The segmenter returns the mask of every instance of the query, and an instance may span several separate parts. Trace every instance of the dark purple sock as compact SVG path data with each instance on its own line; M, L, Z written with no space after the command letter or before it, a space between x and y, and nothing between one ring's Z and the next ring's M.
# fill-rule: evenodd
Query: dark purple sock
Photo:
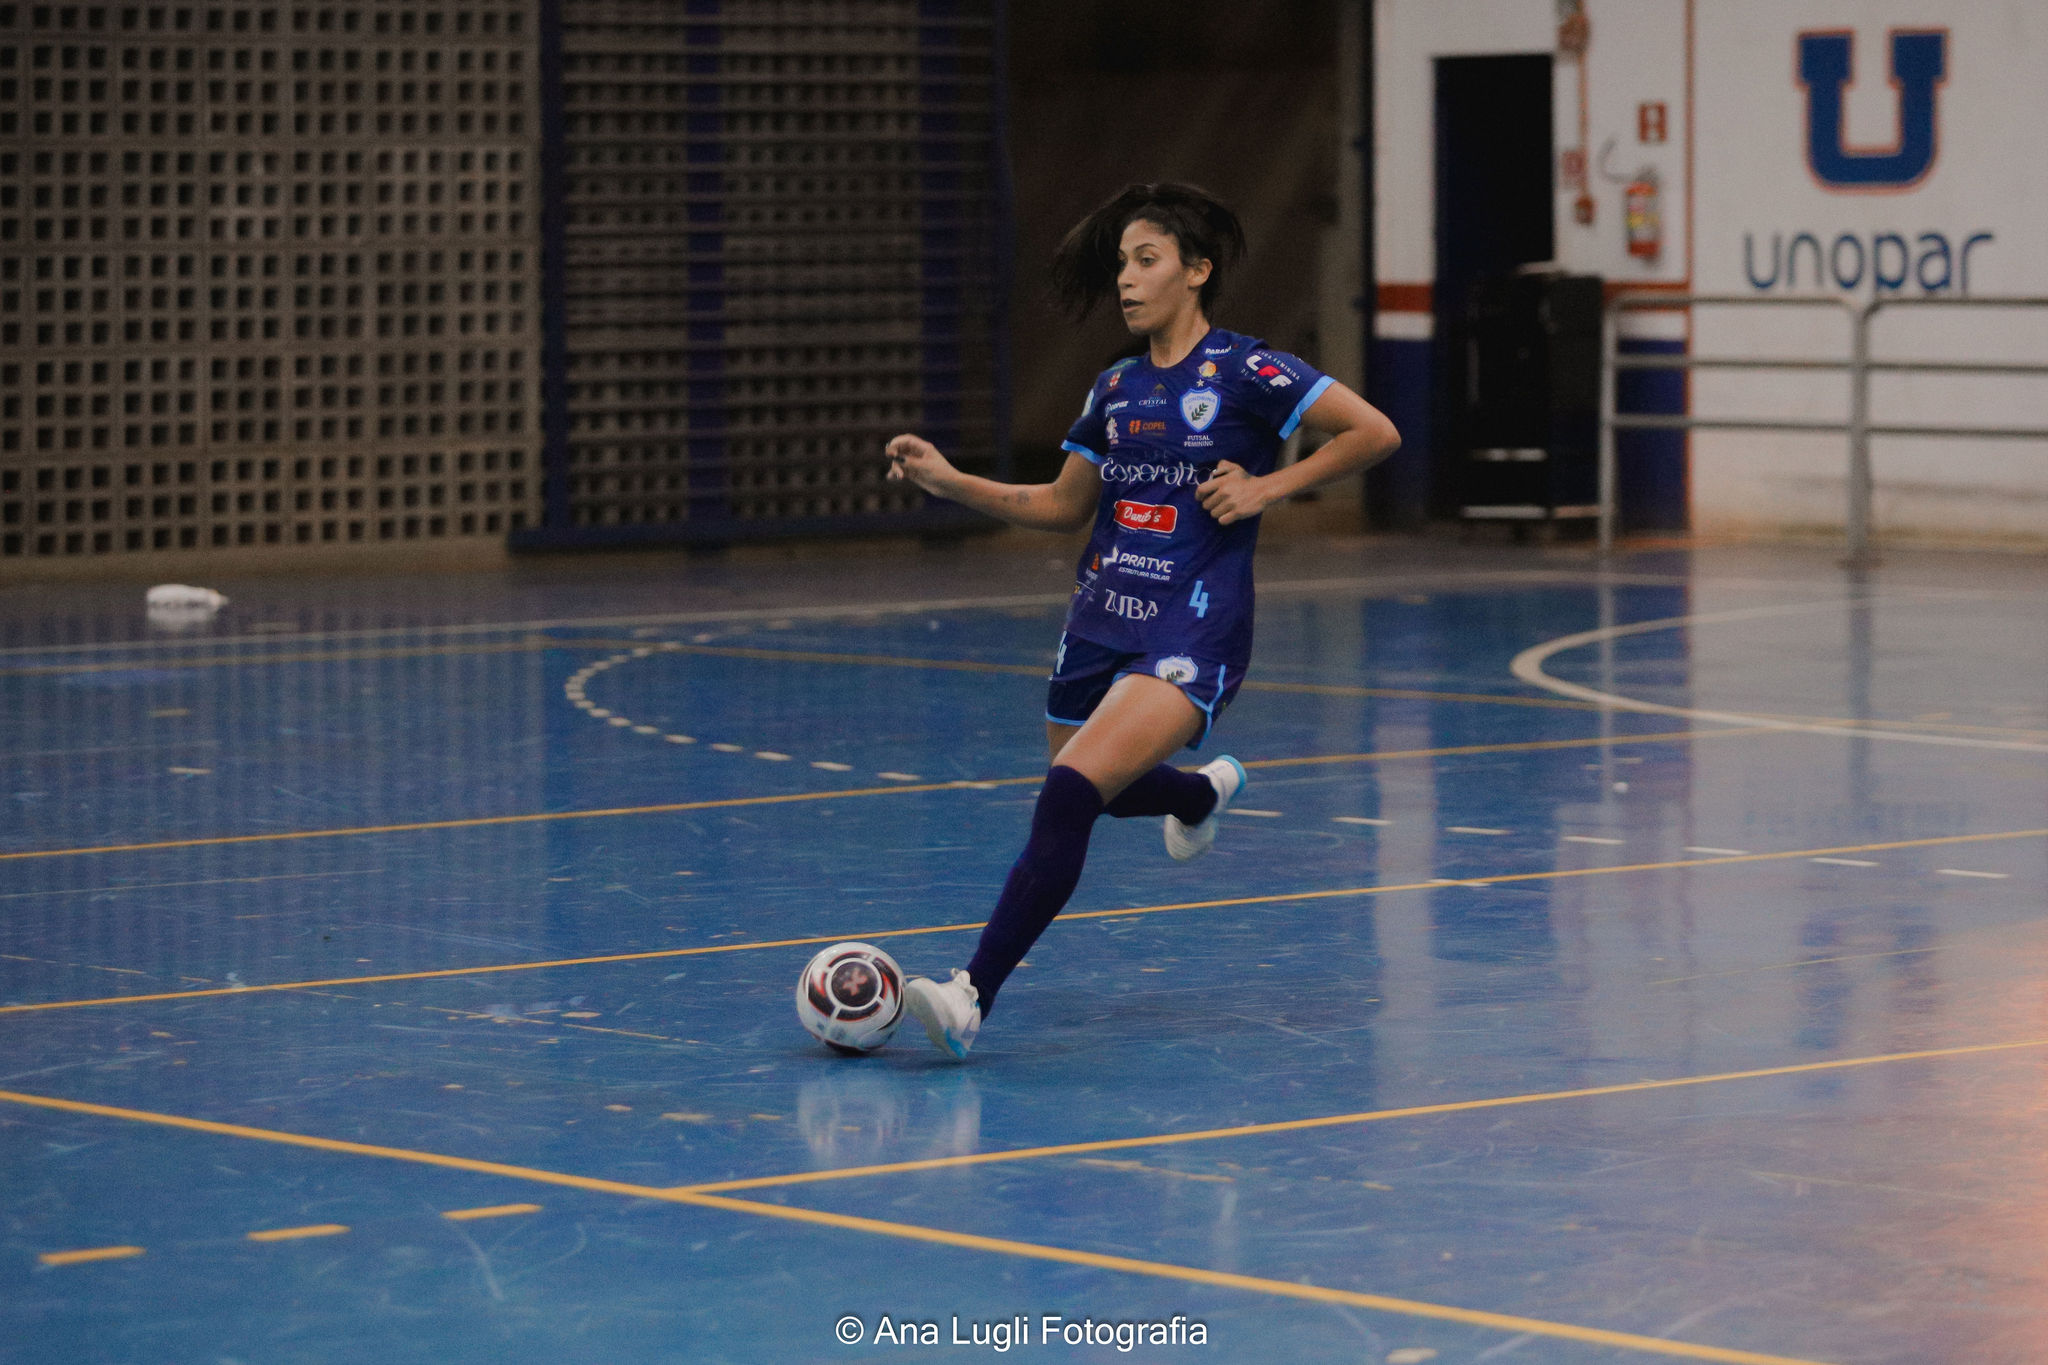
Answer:
M1198 772L1186 772L1167 764L1160 764L1134 781L1103 809L1114 818L1172 815L1188 825L1194 825L1207 818L1214 808L1217 797L1215 789L1206 776Z
M1029 840L1012 869L968 968L985 1019L1003 982L1072 895L1084 864L1092 825L1104 808L1099 792L1089 780L1074 769L1056 765L1049 770L1035 807Z

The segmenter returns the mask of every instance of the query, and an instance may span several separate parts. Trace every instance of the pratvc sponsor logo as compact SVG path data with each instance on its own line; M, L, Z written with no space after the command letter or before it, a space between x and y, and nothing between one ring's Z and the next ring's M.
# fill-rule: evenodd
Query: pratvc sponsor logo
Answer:
M1113 513L1115 521L1122 527L1165 535L1171 535L1177 527L1177 509L1170 505L1160 505L1120 499L1114 504Z
M1146 555L1136 554L1113 546L1100 557L1102 567L1112 567L1121 573L1163 581L1170 581L1176 561Z

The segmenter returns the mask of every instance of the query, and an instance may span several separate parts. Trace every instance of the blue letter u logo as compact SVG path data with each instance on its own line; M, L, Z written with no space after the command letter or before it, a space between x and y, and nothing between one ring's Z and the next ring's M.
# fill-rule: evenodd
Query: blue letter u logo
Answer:
M1843 91L1852 76L1852 34L1840 32L1804 33L1798 37L1798 76L1807 91L1807 155L1813 172L1825 185L1842 189L1903 188L1919 180L1930 169L1936 154L1936 88L1945 78L1946 31L1894 31L1890 40L1891 82L1899 93L1899 131L1895 150L1848 152L1843 143Z

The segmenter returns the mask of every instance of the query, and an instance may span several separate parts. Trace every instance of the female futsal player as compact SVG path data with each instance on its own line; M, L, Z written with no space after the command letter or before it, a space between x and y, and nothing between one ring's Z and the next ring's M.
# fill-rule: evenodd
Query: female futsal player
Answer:
M1035 807L1030 833L969 964L943 981L912 977L905 1001L940 1050L964 1059L1003 982L1068 900L1077 884L1096 817L1163 816L1168 854L1185 862L1209 849L1221 815L1248 780L1242 766L1227 754L1191 773L1165 763L1179 748L1198 747L1243 680L1253 633L1252 559L1261 511L1290 495L1361 470L1396 450L1400 438L1389 421L1359 396L1292 356L1211 325L1209 316L1226 274L1245 250L1242 229L1232 211L1194 186L1132 184L1069 231L1054 259L1054 288L1077 322L1113 293L1130 333L1147 340L1147 353L1118 362L1098 376L1064 444L1069 458L1051 485L1011 486L960 472L929 442L907 433L888 442L889 476L1016 525L1057 532L1093 525L1051 677L1046 722L1051 765ZM1279 471L1272 468L1280 444L1302 423L1332 438L1315 453Z

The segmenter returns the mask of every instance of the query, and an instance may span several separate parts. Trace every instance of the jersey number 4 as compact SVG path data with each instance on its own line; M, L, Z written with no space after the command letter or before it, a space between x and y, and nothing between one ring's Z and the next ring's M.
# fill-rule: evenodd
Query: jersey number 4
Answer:
M1204 618L1211 599L1204 591L1202 581L1197 581L1193 588L1193 592L1189 600L1189 604L1195 611L1199 618Z

